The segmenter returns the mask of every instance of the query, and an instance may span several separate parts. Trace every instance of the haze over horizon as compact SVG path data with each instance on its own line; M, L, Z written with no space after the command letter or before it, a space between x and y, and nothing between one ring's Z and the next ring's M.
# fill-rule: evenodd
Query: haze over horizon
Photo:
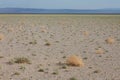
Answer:
M116 1L110 0L99 0L101 1L93 0L88 0L90 1L86 0L51 0L53 1L47 0L43 0L45 1L41 0L37 1L38 0L8 0L10 1L6 0L0 0L0 8L30 8L45 9L98 9L113 8L120 8L120 0L114 0Z

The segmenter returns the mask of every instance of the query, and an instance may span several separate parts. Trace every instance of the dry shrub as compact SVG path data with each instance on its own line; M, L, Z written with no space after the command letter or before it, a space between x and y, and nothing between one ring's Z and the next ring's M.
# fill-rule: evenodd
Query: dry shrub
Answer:
M24 30L24 26L23 25L19 25L19 30L22 31Z
M96 50L96 54L103 54L104 52L104 50L100 48Z
M0 34L0 40L3 40L4 39L4 35L2 34Z
M49 46L52 45L48 42L47 41L45 45L47 46Z
M86 37L87 35L88 37L89 33L88 31L84 31L83 33Z
M41 29L41 32L45 32L46 34L47 30L45 29Z
M14 63L19 63L17 64L24 63L30 64L30 60L28 58L22 57L18 57L14 59Z
M28 58L24 57L15 57L15 58L10 60L10 61L7 62L7 64L11 65L15 63L18 64L22 64L26 63L27 64L31 64L30 60Z
M45 32L46 33L48 28L45 26L41 26L41 32Z
M113 44L115 41L115 39L111 37L110 37L106 39L106 42L109 44Z
M78 67L84 66L84 64L81 58L79 58L75 55L71 55L67 60L67 64L73 66L80 66Z
M13 32L14 30L14 28L9 28L8 31Z

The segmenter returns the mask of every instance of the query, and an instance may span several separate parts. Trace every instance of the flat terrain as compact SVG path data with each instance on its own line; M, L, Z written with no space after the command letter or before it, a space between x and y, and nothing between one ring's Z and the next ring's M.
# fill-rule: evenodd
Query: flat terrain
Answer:
M26 15L28 14L22 15L2 15L1 13L0 18L0 80L120 80L120 15ZM70 66L66 64L66 59L71 55L76 55L81 58L83 59L84 65L83 67L71 66ZM110 42L106 42L106 41L109 37L110 38Z

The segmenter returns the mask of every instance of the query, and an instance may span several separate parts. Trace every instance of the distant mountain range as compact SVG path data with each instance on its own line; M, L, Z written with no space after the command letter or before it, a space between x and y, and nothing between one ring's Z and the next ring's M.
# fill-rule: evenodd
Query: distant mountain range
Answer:
M55 13L60 14L58 13L63 14L120 14L120 8L113 8L99 9L84 9L86 10L82 9L41 9L27 8L0 8L0 14L13 14L11 13L16 14L28 14L26 13L35 14L44 14L45 13L46 14L53 13L57 14Z

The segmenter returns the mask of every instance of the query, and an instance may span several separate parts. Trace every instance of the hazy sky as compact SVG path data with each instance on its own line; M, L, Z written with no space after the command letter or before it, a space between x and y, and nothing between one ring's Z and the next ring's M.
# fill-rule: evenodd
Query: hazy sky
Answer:
M13 7L17 8L15 7L24 8L38 8L53 9L93 9L108 8L120 8L120 0L0 0L0 8L12 7L13 9Z

